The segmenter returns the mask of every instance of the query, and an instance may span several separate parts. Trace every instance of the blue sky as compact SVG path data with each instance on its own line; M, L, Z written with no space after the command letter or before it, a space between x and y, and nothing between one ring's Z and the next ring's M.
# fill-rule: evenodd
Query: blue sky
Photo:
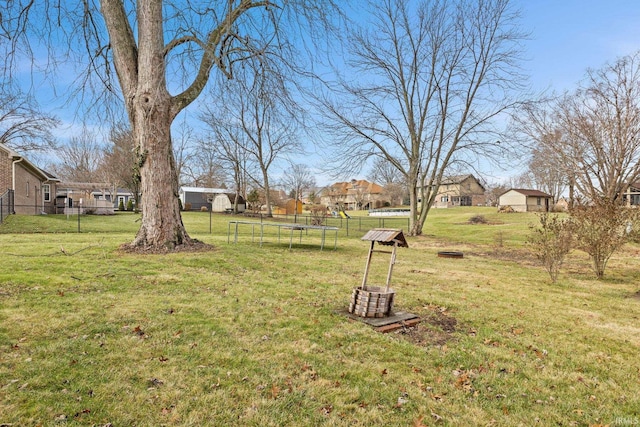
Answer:
M524 73L530 75L530 80L533 91L552 90L559 92L574 89L579 81L584 77L587 68L599 68L608 62L613 62L618 57L631 54L640 49L640 0L512 0L515 7L521 10L521 29L529 34L529 39L523 43L525 61L522 65ZM50 111L63 121L63 125L55 133L63 140L80 133L82 123L78 119L73 108L64 108L65 88L57 97L45 87L40 87L40 100L44 109ZM486 176L489 181L504 180L518 172L493 171ZM196 117L197 100L189 109L188 116ZM327 184L330 178L318 177L318 184ZM367 171L363 171L358 177L343 177L345 179L366 177ZM66 82L70 83L73 77L66 75ZM57 82L65 80L62 75Z
M527 61L524 65L525 70L531 75L531 82L535 90L541 90L548 87L560 92L573 89L584 76L587 68L599 68L619 57L631 54L640 49L640 1L636 0L515 0L514 4L522 10L522 25L524 30L530 32L530 39L525 44Z

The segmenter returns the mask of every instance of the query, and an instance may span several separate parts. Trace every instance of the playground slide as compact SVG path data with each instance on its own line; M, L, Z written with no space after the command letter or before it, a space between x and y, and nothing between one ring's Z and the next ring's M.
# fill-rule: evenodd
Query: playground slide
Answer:
M340 213L339 211L341 217L347 219L351 217L346 213L347 212L341 210Z

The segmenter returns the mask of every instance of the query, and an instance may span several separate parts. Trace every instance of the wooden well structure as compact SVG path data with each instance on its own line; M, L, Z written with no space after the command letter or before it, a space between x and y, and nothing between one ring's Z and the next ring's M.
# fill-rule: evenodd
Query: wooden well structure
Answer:
M371 242L365 268L363 280L361 285L353 290L348 312L361 317L383 317L388 316L391 312L393 305L395 294L394 290L390 288L392 273L396 258L396 252L398 247L408 247L408 244L401 229L396 229L376 228L368 231L362 238L362 240ZM373 252L390 254L390 262L385 286L370 286L367 283ZM389 250L375 250L375 243L392 248Z

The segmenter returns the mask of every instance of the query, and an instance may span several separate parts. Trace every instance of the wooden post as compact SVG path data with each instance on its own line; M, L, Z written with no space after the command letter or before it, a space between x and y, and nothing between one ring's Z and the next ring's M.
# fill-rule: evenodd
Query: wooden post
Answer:
M368 275L374 247L375 241L371 241L370 249L366 263L364 275L362 285L362 289L365 290L366 288L367 279Z
M391 279L393 267L395 263L396 256L397 242L395 242L392 250L390 264L387 277L385 294L386 293L388 293L390 286Z

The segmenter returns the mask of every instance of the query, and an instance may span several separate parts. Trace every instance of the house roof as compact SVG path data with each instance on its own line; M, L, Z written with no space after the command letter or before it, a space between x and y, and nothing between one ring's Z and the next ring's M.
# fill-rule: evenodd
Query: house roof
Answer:
M226 196L231 203L235 203L234 202L236 195L235 193L231 193L227 192L225 193L221 193L220 192L218 196L215 197L224 197ZM246 204L246 202L244 198L240 195L238 195L238 204Z
M193 187L192 187L184 186L180 188L180 192L183 193L189 192L194 193L201 193L218 194L222 194L227 193L230 191L228 189L218 188Z
M524 195L528 197L541 197L552 198L552 196L539 190L529 189L517 189L513 188L508 190L501 194L501 196L505 194L510 191L514 191Z
M465 174L461 175L457 175L447 176L443 177L442 182L441 180L441 185L446 185L459 184L463 182L468 179L472 179L476 181L478 185L484 189L484 187L476 177L472 174Z
M34 164L29 161L28 159L12 149L8 146L4 144L0 143L0 149L6 151L8 158L14 161L19 161L28 168L32 170L41 177L43 181L59 181L59 179L47 172L41 169Z
M74 190L92 191L97 192L97 190L102 189L107 190L112 188L112 184L108 183L104 183L74 182L61 182L59 186L58 185L59 190L69 189Z
M330 185L326 190L333 191L337 191L341 193L345 194L359 190L364 192L368 194L378 194L383 192L383 187L375 183L368 182L367 180L353 180L346 182L338 182Z

